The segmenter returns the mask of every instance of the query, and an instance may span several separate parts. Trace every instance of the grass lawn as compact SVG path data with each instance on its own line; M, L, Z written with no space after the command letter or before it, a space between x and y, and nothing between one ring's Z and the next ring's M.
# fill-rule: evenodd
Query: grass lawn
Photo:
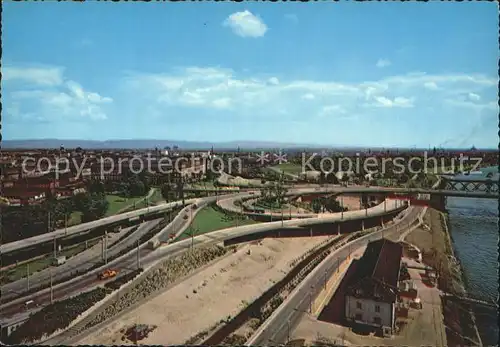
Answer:
M164 199L162 195L161 196L161 192L159 189L155 189L154 193L153 194L149 199L149 206L154 206L158 203L160 202L164 202ZM136 204L136 209L148 207L147 204L146 200L144 200Z
M254 204L257 208L258 207L271 210L280 210L286 207L290 207L286 204L281 204L281 207L276 201L270 202L258 201Z
M110 216L116 214L121 210L134 204L134 200L135 202L139 201L145 197L141 197L125 198L120 196L114 195L106 195L106 199L109 203L109 207L107 213L106 211L106 216Z
M9 283L18 280L27 276L27 268L29 263L29 268L30 274L40 271L47 268L51 266L53 259L53 254L51 253L41 258L33 260L28 263L25 263L16 267L14 267L8 270L2 271L2 283ZM65 256L69 258L78 254L85 250L85 242L84 242L77 245L72 248L63 250L57 254L59 256ZM88 249L100 242L99 238L94 240L88 240Z
M71 226L76 225L81 223L81 219L82 213L78 211L73 211L68 219L68 227Z
M230 216L223 213L211 206L207 206L200 211L195 217L191 225L195 230L195 236L201 234L236 226L248 225L258 223L252 219L248 219L243 216L238 216L241 219L237 220L237 216ZM178 240L189 238L191 235L191 228L188 228L179 238Z
M302 172L302 168L301 165L293 163L283 163L272 167L273 168L290 173L294 174L298 174Z
M197 182L191 186L193 186L193 188L200 189L215 189L213 182Z

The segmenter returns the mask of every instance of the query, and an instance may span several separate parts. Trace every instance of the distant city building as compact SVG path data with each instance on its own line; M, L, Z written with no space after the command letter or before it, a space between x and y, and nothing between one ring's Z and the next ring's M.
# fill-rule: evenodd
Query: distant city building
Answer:
M369 326L381 330L384 335L389 335L394 334L396 313L396 306L398 295L398 284L403 248L400 244L385 239L381 239L368 244L363 256L357 261L353 262L354 270L354 274L348 279L345 304L345 317L348 322Z

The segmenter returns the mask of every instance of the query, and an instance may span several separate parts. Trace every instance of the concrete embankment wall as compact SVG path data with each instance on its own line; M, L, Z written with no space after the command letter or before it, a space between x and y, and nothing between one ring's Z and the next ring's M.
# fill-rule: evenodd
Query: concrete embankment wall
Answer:
M455 268L457 272L455 276L451 273L446 277L452 278L454 285L451 287L459 288L455 294L467 296L467 292L465 286L466 279L459 260L456 256L453 247L452 237L450 227L449 217L447 213L442 213L440 214L442 230L445 235L448 250L446 250L448 263L445 269ZM471 308L468 312L470 320L472 324L472 331L463 331L465 334L465 342L470 343L475 340L479 346L483 346L477 325L476 318ZM457 307L456 310L461 310L460 305L456 303L453 306ZM439 282L441 288L443 284Z
M277 230L272 230L234 238L224 241L224 246L228 246L240 243L255 241L260 239L267 238L303 237L322 236L334 235L339 233L350 233L364 229L367 229L379 226L390 221L402 211L394 211L382 216L374 216L361 220L350 220L338 223L329 223L314 225L310 227L289 227Z

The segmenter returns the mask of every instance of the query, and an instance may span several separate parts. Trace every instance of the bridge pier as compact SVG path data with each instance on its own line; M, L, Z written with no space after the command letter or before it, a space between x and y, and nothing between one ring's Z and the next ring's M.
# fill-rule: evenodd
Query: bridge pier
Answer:
M444 212L446 209L446 198L444 195L432 194L431 193L429 205L433 208Z

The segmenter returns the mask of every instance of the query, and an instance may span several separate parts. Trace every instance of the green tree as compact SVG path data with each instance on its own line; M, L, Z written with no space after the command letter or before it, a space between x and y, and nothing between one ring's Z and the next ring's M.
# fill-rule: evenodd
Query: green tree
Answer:
M129 189L130 195L134 197L142 196L146 194L147 192L147 188L143 181L136 175L132 175L127 181Z
M335 174L333 172L326 174L326 182L328 183L335 184L339 184L339 181Z
M75 195L74 208L82 213L82 222L87 222L95 220L104 217L109 207L109 203L106 198L105 194L99 193L87 193L89 192Z
M311 201L311 207L314 213L320 213L322 208L322 206L321 202L319 198L317 198Z
M328 212L333 213L344 211L348 210L346 208L342 208L339 202L340 201L337 201L335 197L327 197L329 198L325 198L323 203L325 208Z
M343 173L342 180L343 183L347 183L348 180L349 182L349 175L348 177L347 173Z
M166 183L161 186L161 193L163 198L168 202L172 201L174 196L174 191L170 183Z
M101 181L92 180L88 185L88 189L89 193L94 194L105 194L105 186L103 182Z

